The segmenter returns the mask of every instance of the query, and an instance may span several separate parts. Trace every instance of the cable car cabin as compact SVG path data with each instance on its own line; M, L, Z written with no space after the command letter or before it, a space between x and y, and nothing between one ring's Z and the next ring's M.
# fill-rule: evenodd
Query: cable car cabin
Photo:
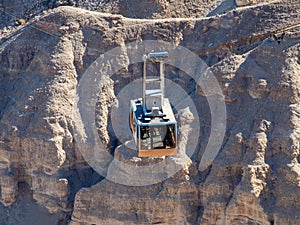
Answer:
M137 145L138 153L138 157L153 157L175 155L177 152L177 123L175 119L168 99L165 98L163 104L164 102L163 112L157 108L153 107L152 111L145 113L143 107L143 103L142 99L131 100L130 115L130 127L133 134L134 139Z
M170 104L168 99L164 97L164 83L163 62L168 56L168 52L151 52L143 57L144 64L143 73L143 97L130 101L130 113L129 118L130 128L137 146L139 157L154 157L175 155L177 152L177 124ZM159 63L159 75L151 77L149 80L146 75L146 65L149 61L155 64Z

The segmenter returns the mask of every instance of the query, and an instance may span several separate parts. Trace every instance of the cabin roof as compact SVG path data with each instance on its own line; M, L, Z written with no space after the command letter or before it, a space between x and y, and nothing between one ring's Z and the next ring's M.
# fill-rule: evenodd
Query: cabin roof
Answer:
M144 125L163 125L172 124L176 123L176 121L168 98L164 98L163 101L163 106L162 110L159 110L159 114L158 115L154 115L149 112L145 113L143 109L142 97L138 99L132 100L130 101L131 107L134 113L135 118L137 122L137 124Z

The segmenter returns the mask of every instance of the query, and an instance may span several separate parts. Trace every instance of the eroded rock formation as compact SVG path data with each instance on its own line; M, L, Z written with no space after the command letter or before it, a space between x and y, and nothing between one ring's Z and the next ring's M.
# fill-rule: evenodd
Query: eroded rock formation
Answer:
M7 207L18 201L19 183L26 182L32 191L32 197L50 213L63 213L59 220L65 224L156 224L298 224L299 200L299 83L299 30L296 26L299 22L299 3L287 4L283 1L232 10L222 15L201 18L129 19L123 16L89 11L71 7L61 7L53 10L1 40L0 53L0 146L1 202ZM199 145L195 153L178 173L159 183L142 187L123 186L102 178L96 175L82 156L74 138L74 108L77 85L87 68L103 53L117 46L123 46L130 41L161 40L186 47L201 57L218 80L223 91L227 109L227 129L223 144L216 159L208 169L199 172L198 167L210 133L210 110L202 90L183 73L170 67L165 68L170 79L179 83L183 89L190 93L199 113L200 129ZM122 86L139 77L139 65L129 65L128 50L124 47L122 59L114 64L125 67L113 76L98 103L95 113L99 110L97 123L99 136L107 146L118 142L110 127L109 115L111 106ZM168 12L175 4L170 1L164 12L171 17ZM279 42L274 36L280 35L285 32L284 38ZM115 7L121 12L122 1L117 1L121 4ZM116 150L116 156L123 149L119 146ZM142 163L136 157L131 163ZM288 31L284 29L293 26Z

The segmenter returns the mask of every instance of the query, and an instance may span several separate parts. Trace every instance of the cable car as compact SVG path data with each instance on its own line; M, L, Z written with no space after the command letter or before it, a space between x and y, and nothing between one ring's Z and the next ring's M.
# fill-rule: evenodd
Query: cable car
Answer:
M139 157L157 157L175 155L177 152L177 121L176 121L168 98L164 98L164 61L169 56L168 52L150 52L150 53L143 55L143 89L142 98L135 99L130 101L129 125L136 144ZM147 76L147 63L152 63L155 67L159 66L159 74L152 76Z

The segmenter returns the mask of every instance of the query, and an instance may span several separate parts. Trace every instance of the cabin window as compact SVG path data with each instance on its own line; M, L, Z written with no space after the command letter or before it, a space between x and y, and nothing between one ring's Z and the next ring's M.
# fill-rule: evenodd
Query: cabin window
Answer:
M175 124L171 124L172 125L147 126L140 126L140 135L139 140L141 144L141 150L160 149L165 149L174 148L176 147L176 143Z
M137 139L137 134L138 136L137 131L137 126L135 120L133 116L133 114L134 113L130 112L129 120L130 126L131 131L132 131L135 142Z

